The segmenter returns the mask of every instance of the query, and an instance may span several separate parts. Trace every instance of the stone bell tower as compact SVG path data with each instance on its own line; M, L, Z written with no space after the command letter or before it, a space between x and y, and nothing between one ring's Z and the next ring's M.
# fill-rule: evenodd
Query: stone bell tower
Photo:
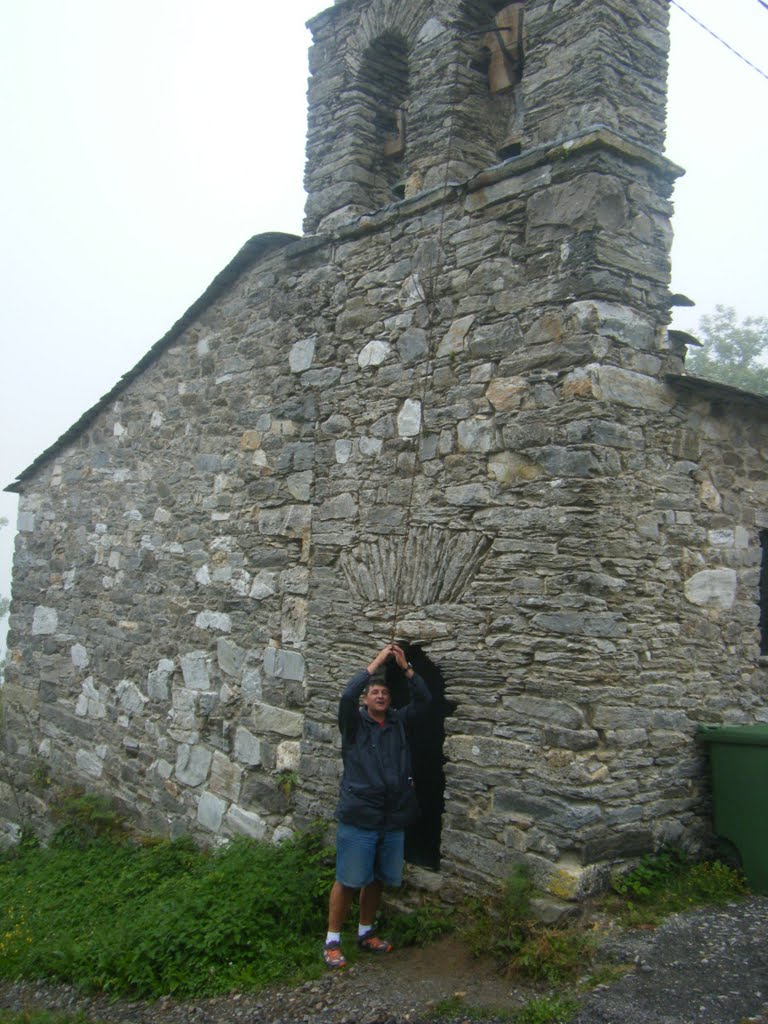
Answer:
M544 147L564 144L590 130L602 129L659 154L663 148L666 92L668 4L663 0L593 2L589 0L442 0L340 0L309 23L315 40L310 55L306 230L315 231L450 181L462 181L503 160Z
M692 825L689 802L662 801L687 785L648 712L638 710L634 669L657 666L643 636L662 632L679 610L625 602L623 595L640 594L658 571L656 525L669 498L653 493L659 467L673 457L653 448L680 443L670 425L666 375L682 370L682 351L666 332L670 317L671 190L679 170L664 157L668 0L342 0L312 20L304 253L332 249L346 280L333 299L345 303L325 342L330 365L352 367L354 387L326 400L327 430L352 431L338 466L317 467L316 490L352 517L317 541L323 566L340 565L346 579L320 569L308 619L320 630L335 615L339 632L363 646L369 630L386 636L393 605L401 612L397 634L415 642L445 678L444 794L436 788L435 862L447 876L480 881L504 875L516 859L534 866L540 886L569 899L588 889L611 861L648 850ZM325 748L310 737L302 749L308 811L325 798L334 763ZM349 452L375 453L375 477L356 484ZM407 515L404 476L413 476L415 499Z

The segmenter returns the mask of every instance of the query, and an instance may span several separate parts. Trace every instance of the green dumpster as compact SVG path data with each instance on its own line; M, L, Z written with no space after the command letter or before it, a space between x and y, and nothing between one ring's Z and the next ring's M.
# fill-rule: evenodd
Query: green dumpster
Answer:
M714 829L717 836L736 849L749 885L755 893L768 894L768 723L744 726L726 726L704 727L698 732L698 738L708 745L712 784Z

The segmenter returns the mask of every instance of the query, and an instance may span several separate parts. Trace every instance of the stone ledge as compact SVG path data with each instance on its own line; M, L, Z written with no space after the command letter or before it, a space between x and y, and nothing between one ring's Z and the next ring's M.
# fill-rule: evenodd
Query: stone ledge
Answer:
M288 259L298 259L307 254L341 241L347 241L383 230L402 217L410 217L430 209L452 198L459 198L462 193L473 193L507 179L520 177L533 169L597 149L603 149L647 166L673 180L683 175L686 171L651 148L631 141L603 125L596 125L579 135L545 143L531 150L484 169L465 181L448 181L410 197L370 212L357 214L347 222L332 229L305 236L287 245L283 251Z

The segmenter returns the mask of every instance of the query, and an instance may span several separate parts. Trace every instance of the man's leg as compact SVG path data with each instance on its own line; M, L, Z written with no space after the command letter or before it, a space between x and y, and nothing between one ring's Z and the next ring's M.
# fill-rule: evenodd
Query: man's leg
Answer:
M377 836L375 832L358 829L339 823L337 827L336 880L331 890L329 901L328 931L322 957L328 967L343 967L346 963L340 947L341 931L350 909L355 892L365 887L372 880Z
M373 931L373 923L381 900L383 883L396 887L400 884L402 876L404 836L402 831L380 833L377 838L374 880L362 888L360 894L360 913L358 933L358 947L366 952L381 953L391 952L393 944L376 936Z
M329 902L328 931L332 933L340 933L351 906L355 890L342 885L339 881L335 881L331 891ZM362 902L362 889L361 894L361 906Z
M381 882L376 879L368 885L364 886L360 891L359 906L359 922L361 927L371 928L373 924L380 904L382 893L382 887Z
M332 887L329 899L328 930L323 950L323 960L329 968L342 968L346 966L346 960L342 952L340 942L342 926L349 912L355 890L345 886L337 880Z

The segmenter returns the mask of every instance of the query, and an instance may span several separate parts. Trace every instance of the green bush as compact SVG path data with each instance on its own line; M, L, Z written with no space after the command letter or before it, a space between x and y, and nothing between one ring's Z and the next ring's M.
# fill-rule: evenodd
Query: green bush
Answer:
M634 869L613 878L612 892L620 897L620 905L613 907L627 924L654 924L667 915L701 905L726 903L744 896L749 889L742 873L718 860L693 860L678 848L670 848L643 857Z
M49 849L26 848L0 860L0 977L11 979L44 977L117 994L151 998L169 993L182 997L218 994L233 989L250 989L319 972L317 950L326 926L327 900L334 873L318 836L310 834L277 847L241 839L213 853L198 851L189 841L163 842L145 846L123 840L97 838L85 843L81 832L64 832Z
M595 942L591 934L577 927L544 926L533 917L530 902L534 891L529 872L525 867L519 865L505 881L498 900L484 903L476 902L467 909L468 924L462 932L474 956L488 955L493 958L504 971L532 981L557 984L571 981L591 963Z
M663 849L658 853L645 855L633 869L625 873L617 875L612 881L612 887L615 892L629 899L647 899L657 892L668 887L669 883L683 874L688 862L684 853L677 848Z

